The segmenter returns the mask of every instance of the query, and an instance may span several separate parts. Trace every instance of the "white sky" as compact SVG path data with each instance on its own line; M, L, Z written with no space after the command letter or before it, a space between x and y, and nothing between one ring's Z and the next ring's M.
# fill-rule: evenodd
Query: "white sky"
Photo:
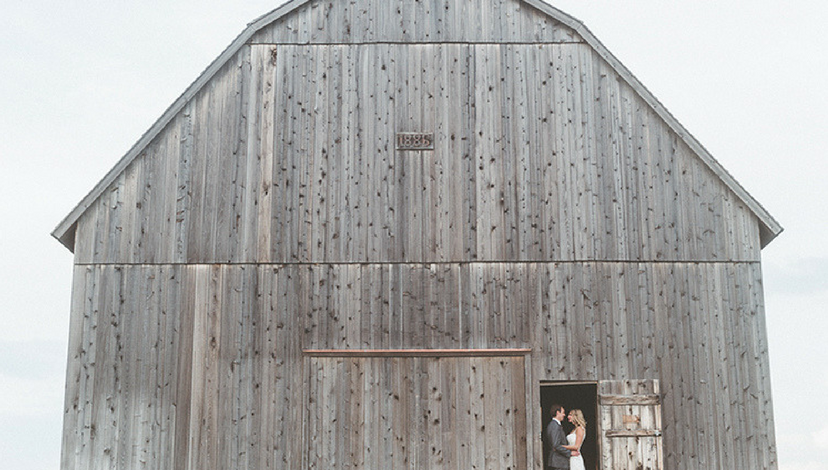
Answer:
M0 7L0 257L0 464L4 468L25 470L58 469L73 255L48 234L221 51L254 19L281 4L280 0L240 3L212 0L73 1L5 0ZM828 158L828 2L813 0L691 0L582 1L562 0L551 3L584 23L787 230L762 252L777 437L781 470L828 470L828 409L822 399L828 395L828 315Z

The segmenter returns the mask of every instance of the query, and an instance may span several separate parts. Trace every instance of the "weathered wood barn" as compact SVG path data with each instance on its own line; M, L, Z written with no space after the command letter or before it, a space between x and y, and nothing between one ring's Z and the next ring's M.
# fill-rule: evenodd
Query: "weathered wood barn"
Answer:
M541 436L551 401L583 409L589 422L583 451L590 469L770 469L777 468L759 251L782 231L780 226L580 22L539 0L292 0L250 24L57 227L53 235L75 254L62 461L63 470L95 468L246 469L542 469L544 450Z

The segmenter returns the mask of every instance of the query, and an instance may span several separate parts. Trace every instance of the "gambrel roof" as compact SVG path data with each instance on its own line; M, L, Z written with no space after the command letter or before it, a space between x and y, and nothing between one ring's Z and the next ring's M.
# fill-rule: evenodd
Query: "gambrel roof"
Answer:
M252 22L207 68L165 112L106 175L55 228L51 234L72 251L78 221L85 212L163 130L170 122L193 98L255 35L273 23L286 17L314 0L291 0L281 6ZM530 6L571 29L618 73L628 84L729 189L736 195L757 218L759 223L761 246L765 246L782 231L782 227L719 163L669 112L625 66L578 20L549 5L542 0L514 0L520 4Z

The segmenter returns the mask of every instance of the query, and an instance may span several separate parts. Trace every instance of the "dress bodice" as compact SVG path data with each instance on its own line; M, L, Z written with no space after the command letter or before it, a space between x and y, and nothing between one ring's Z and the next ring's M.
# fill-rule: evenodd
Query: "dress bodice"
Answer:
M580 454L577 456L572 456L570 459L570 470L586 470L583 458ZM567 435L566 438L569 445L576 445L577 437L574 431Z

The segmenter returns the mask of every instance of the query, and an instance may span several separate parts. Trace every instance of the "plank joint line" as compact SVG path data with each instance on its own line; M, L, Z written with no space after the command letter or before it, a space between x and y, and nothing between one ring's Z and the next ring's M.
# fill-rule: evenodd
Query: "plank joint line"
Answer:
M478 357L521 356L531 354L531 348L507 348L505 349L330 349L326 350L316 349L304 349L303 354L310 357Z

